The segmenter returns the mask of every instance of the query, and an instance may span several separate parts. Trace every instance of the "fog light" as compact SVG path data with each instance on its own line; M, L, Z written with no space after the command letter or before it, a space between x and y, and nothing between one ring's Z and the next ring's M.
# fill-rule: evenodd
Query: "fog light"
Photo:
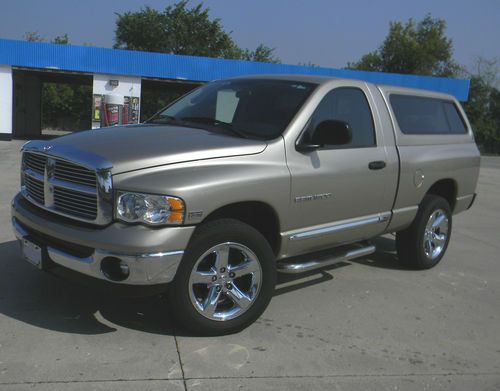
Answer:
M114 281L122 281L128 278L130 272L128 264L122 260L118 258L114 257L105 257L101 262L101 270L104 276L108 279Z

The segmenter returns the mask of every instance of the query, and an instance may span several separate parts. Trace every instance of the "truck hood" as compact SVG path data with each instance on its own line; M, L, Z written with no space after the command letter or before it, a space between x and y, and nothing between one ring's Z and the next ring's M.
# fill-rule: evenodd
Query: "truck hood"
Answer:
M118 126L79 132L41 143L40 148L51 155L58 156L64 155L69 159L81 157L87 162L94 157L99 161L106 161L112 166L111 173L115 174L162 165L222 157L255 154L262 152L268 146L264 141L244 139L197 128L182 127L169 125L158 125L149 124L141 125Z

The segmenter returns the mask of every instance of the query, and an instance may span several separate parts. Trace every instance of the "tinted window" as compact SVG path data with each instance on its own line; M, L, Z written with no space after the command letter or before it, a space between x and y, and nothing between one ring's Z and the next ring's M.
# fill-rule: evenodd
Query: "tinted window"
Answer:
M307 131L307 135L311 135L314 130L320 123L326 120L338 120L346 122L350 125L352 133L352 142L344 147L350 148L375 146L375 135L372 114L366 98L364 94L360 89L354 88L339 88L329 92L320 103L311 118Z
M444 106L446 115L450 126L450 133L457 134L462 134L467 132L467 129L462 117L458 111L456 106L451 102L443 102Z
M209 129L225 131L229 134L228 127L246 136L264 139L273 139L280 135L317 85L310 83L283 80L261 79L235 79L210 83L194 91L183 97L152 118L148 122L166 123L191 124L198 126L205 126Z
M439 99L402 95L390 95L390 101L400 129L404 134L451 134L466 133L466 128L456 107L453 103Z

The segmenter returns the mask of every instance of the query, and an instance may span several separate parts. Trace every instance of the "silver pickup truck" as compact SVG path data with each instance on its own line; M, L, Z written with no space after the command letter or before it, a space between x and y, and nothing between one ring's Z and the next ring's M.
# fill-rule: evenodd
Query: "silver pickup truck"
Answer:
M472 207L481 160L471 128L459 103L449 95L366 83L361 81L303 76L256 76L211 82L177 100L143 124L91 130L47 141L31 141L22 148L21 192L12 201L12 224L26 259L43 270L56 265L117 284L166 286L175 318L188 329L199 334L223 334L240 330L259 318L273 295L277 272L300 273L327 266L340 261L368 255L376 250L369 240L382 234L395 232L398 257L411 268L427 269L441 261L450 240L453 215Z

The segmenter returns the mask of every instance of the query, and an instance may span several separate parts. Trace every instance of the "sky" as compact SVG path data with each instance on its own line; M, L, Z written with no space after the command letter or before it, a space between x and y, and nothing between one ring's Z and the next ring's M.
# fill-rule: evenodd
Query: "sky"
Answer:
M358 60L365 54L378 48L388 33L390 21L407 21L410 17L420 21L427 13L447 21L446 35L454 41L454 59L474 73L477 57L500 59L500 0L364 0L285 0L205 0L203 4L209 8L211 17L220 19L222 24L240 47L254 49L260 42L276 49L275 53L283 63L296 64L310 62L319 66L339 68ZM138 10L145 5L161 10L175 1L143 0L122 0L118 1L100 0L0 0L0 38L21 39L24 33L35 31L48 40L66 33L74 45L88 44L99 47L113 47L116 13ZM199 4L197 0L191 0L190 5Z

